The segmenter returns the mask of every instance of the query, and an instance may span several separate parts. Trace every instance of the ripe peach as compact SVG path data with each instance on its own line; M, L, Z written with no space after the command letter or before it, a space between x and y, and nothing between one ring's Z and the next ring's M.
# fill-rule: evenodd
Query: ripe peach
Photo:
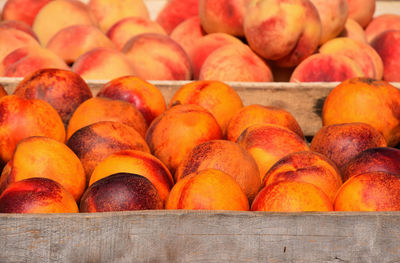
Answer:
M360 24L359 24L354 20L350 18L348 18L345 24L345 26L343 30L338 37L347 37L355 40L360 42L367 43L367 38L363 28L362 28Z
M145 33L156 33L166 35L165 31L158 23L147 18L141 17L128 17L121 20L116 23L107 31L107 35L115 45L120 51L128 41L133 37L140 34Z
M31 27L37 14L43 6L52 0L7 0L3 8L2 13L2 20L12 20L21 21L27 23Z
M201 106L210 112L214 116L221 128L224 134L226 133L226 129L229 121L236 112L242 108L243 104L241 99L237 92L230 86L220 81L195 81L184 85L178 89L170 100L169 107L181 104L195 104Z
M236 142L237 139L244 130L249 127L256 124L274 124L282 126L289 129L296 133L301 137L304 137L302 130L295 118L289 112L284 109L271 106L266 106L257 104L253 104L244 107L238 111L230 120L227 129L227 139L231 141Z
M396 88L387 82L363 78L354 78L345 81L334 88L327 97L324 103L322 113L322 120L324 126L328 125L355 122L363 122L369 124L382 133L386 140L388 146L393 146L400 142L400 126L399 122L400 116L400 91Z
M138 77L148 80L190 80L192 73L190 60L188 56L181 46L169 37L164 35L151 33L145 33L132 38L127 42L122 51L123 51L132 65Z
M373 18L373 19L368 25L365 30L365 32L368 43L372 43L375 37L386 31L393 30L400 30L400 15L394 14L383 14Z
M182 22L191 17L198 15L199 0L168 0L162 9L157 15L156 20L164 29L169 35L174 29L176 27Z
M349 18L351 18L358 22L361 26L365 28L370 22L375 12L376 2L376 0L347 0L349 9Z
M80 202L80 212L99 212L122 211L138 210L161 209L163 208L163 204L157 190L151 182L146 178L137 174L125 173L117 173L102 179L96 182L87 189Z
M123 76L125 77L116 78L106 83L97 94L98 97L106 97L111 99L122 100L126 101L134 105L142 114L148 125L158 116L166 110L166 103L163 95L157 87L144 80L134 76Z
M42 177L51 179L62 185L66 190L70 192L76 201L78 202L85 189L86 185L86 180L83 167L78 157L63 143L47 137L38 137L34 136L23 139L17 145L12 158L7 164L1 175L0 182L0 192L2 192L10 185L15 182L34 177Z
M265 175L263 179L263 188L274 183L282 181L293 181L310 183L321 189L329 198L333 203L336 193L342 184L342 180L340 172L334 163L329 159L323 155L315 152L307 151L295 152L284 157L274 164L271 168Z
M168 169L162 162L152 155L146 152L130 150L123 151L112 154L97 165L90 178L89 186L101 179L116 173L132 173L140 175L148 179L154 185L158 192L161 199L165 202L174 183L172 176Z
M383 172L370 172L368 173L360 174L352 177L344 183L338 192L334 204L335 211L396 211L400 210L400 176Z
M353 176L369 172L386 172L394 174L400 175L400 150L395 148L387 147L378 147L374 148L371 148L363 151L350 160L343 168L342 176L344 181L346 181Z
M359 64L350 58L344 55L338 54L319 54L319 53L310 56L301 62L295 69L292 74L290 78L290 82L331 82L342 81L346 80L350 78L361 77L365 77L364 73L360 67Z
M321 36L321 22L316 8L309 0L254 0L250 2L244 20L244 29L245 35L250 47L263 58L276 61L277 65L284 67L294 67L311 54L317 49Z
M65 142L65 128L59 115L53 107L45 101L37 99L25 99L12 95L5 96L0 99L0 159L6 162L10 160L17 144L22 139L32 136L46 136L61 142Z
M16 20L6 20L0 22L0 28L11 28L19 30L24 32L28 34L38 41L39 41L36 35L32 29L31 26L26 23L22 21Z
M250 201L252 201L259 190L261 181L259 171L255 161L247 151L236 143L224 140L212 140L200 144L194 147L178 167L174 176L176 181L180 181L181 180L190 174L206 169L217 169L231 176L239 185Z
M311 143L311 149L326 156L335 163L338 167L340 169L352 158L361 152L369 148L378 147L384 147L387 145L384 136L370 125L365 123L355 123L348 123L327 125L321 128L314 136Z
M140 17L149 18L149 13L147 8L143 0L126 0L122 1L108 0L90 0L88 4L89 8L91 9L98 21L100 27L103 32L107 32L112 26L120 20L127 17Z
M371 44L378 53L382 59L384 68L383 69L383 79L387 81L394 82L400 82L400 30L396 30L386 31L375 37Z
M178 182L176 184L172 189L166 204L166 209L179 209L202 210L232 210L245 211L249 210L249 202L238 183L230 176L220 170L212 169L207 169L198 171L187 176Z
M211 53L204 62L200 71L199 80L213 80L226 81L259 82L269 82L273 81L273 78L271 70L266 62L256 55L247 45L241 44L232 44L223 46Z
M306 142L294 132L284 127L272 124L255 124L245 129L237 139L237 143L246 149L254 158L259 168L261 180L266 173L278 160L287 155L294 152L310 150Z
M141 113L131 104L127 102L118 100L114 100L107 98L94 97L87 100L78 106L72 115L68 124L67 131L67 138L70 138L77 130L94 123L102 121L111 121L120 122L133 128L144 138L147 128L147 124Z
M221 129L212 114L200 106L191 104L178 105L171 108L160 115L152 122L147 131L146 136L146 140L153 154L165 164L173 174L180 163L195 146L206 141L222 138L222 134Z
M0 197L0 213L79 213L77 204L71 194L58 183L50 179L44 178L30 178L15 183L6 189Z
M37 14L33 23L32 27L39 39L41 44L44 46L46 46L49 40L59 31L64 28L74 25L82 24L83 25L97 25L97 20L86 5L80 1L70 0L54 0L43 6Z
M115 47L111 40L98 28L92 25L74 25L62 29L55 34L49 41L46 46L46 48L52 51L64 60L68 64L72 64L76 61L78 57L89 51L93 49L102 47L107 48L115 48Z
M78 58L75 62L72 67L72 71L73 71L79 74L85 79L112 79L123 76L128 75L136 75L135 71L133 67L130 63L127 57L122 53L114 49L106 48L95 48L85 53Z
M253 211L289 212L321 211L332 211L333 209L332 203L327 195L322 190L310 183L293 181L280 181L263 188L256 197L252 204L251 209Z
M187 54L192 54L192 49L201 38L206 35L200 24L200 20L198 16L194 16L187 19L175 27L173 31L170 33L170 37L174 40L179 44L180 44Z
M5 90L3 85L0 84L0 98L8 95L6 90Z
M93 171L97 165L111 154L124 150L137 150L146 152L150 152L148 145L146 143L140 134L133 128L122 123L110 121L102 121L84 127L74 133L67 141L67 146L71 148L78 157L80 159L85 170L86 180L88 182Z
M90 89L84 80L77 74L68 70L46 68L46 69L38 70L26 76L23 80L19 82L14 92L15 95L29 99L41 99L49 103L57 111L66 127L72 114L81 103L92 97L92 94Z

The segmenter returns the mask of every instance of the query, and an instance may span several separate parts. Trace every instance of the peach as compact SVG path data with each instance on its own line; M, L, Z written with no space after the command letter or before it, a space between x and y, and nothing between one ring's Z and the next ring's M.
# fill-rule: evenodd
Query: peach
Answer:
M382 79L383 69L383 63L381 59L375 50L369 45L365 43L356 41L350 38L336 38L327 42L319 48L319 53L324 54L343 55L348 57L353 60L359 65L363 72L366 77L378 79Z
M344 181L346 181L353 176L360 174L371 172L386 172L394 174L400 175L400 150L395 148L387 147L378 147L374 148L370 148L361 152L349 161L347 163L343 168L342 176Z
M365 77L364 73L360 67L359 64L350 58L344 55L338 54L314 54L302 61L295 69L292 74L290 78L290 82L338 82L346 80L350 78L361 77Z
M68 64L72 64L76 61L78 57L87 52L93 49L102 47L107 48L116 48L112 42L101 30L96 27L92 25L74 25L60 30L50 39L46 46L46 48L52 51L64 60Z
M180 45L169 37L164 35L151 33L147 33L138 35L130 39L123 48L123 51L132 65L138 77L148 80L187 80L191 79L192 73L190 59L186 53Z
M158 192L161 199L165 202L174 183L172 176L168 169L162 162L152 155L141 151L127 150L112 154L97 165L90 178L89 186L101 179L116 173L132 173L140 175L148 179L154 185Z
M361 26L365 28L370 22L375 12L376 2L376 0L347 0L348 4L349 10L348 16L358 22Z
M120 122L133 128L144 138L147 128L147 124L141 113L131 104L127 102L118 100L114 100L107 98L94 97L87 100L78 106L70 118L67 129L67 138L70 138L77 130L94 123L102 121L111 121Z
M111 154L124 150L137 150L146 152L150 152L148 145L146 143L140 134L133 128L122 123L109 121L102 121L84 127L74 133L67 141L67 146L72 149L81 161L85 171L86 177L86 181L88 182L93 171L97 165Z
M348 18L346 22L343 30L338 37L347 37L355 40L360 42L367 43L367 38L363 28L354 20L350 18Z
M244 29L245 35L250 47L263 58L276 61L277 65L283 67L294 67L316 50L320 41L321 35L321 23L318 12L314 5L309 0L254 0L250 2L244 20Z
M311 143L311 149L326 156L335 163L338 167L340 169L352 158L361 152L369 148L378 147L384 147L387 145L385 139L382 134L369 124L353 122L354 123L347 123L327 125L321 128L314 136Z
M335 199L336 193L342 184L342 180L340 172L334 163L329 159L323 155L315 152L307 151L295 152L284 157L274 164L271 168L265 175L263 179L263 188L274 183L282 181L293 181L311 183L320 189L328 196L332 203Z
M182 22L191 17L198 15L199 0L168 0L165 4L161 10L157 15L156 20L163 28L169 34Z
M50 179L44 178L29 178L12 184L0 197L0 213L75 213L79 212L77 204L71 194L58 183Z
M344 28L348 15L349 8L348 5L347 0L332 0L328 1L324 0L310 0L314 5L318 11L321 20L322 30L320 44L322 44L329 40L334 38L340 34Z
M374 38L371 44L378 53L382 59L384 68L383 69L383 79L387 81L394 82L400 82L400 30L396 30L386 31Z
M210 140L221 139L222 135L221 129L212 114L200 106L191 104L184 104L175 106L166 111L155 119L148 128L146 135L146 140L152 153L165 164L173 174L178 166L184 159L189 152L197 145Z
M232 44L223 46L211 53L203 63L199 76L199 80L210 80L229 81L252 82L269 82L273 81L273 78L271 70L266 62L256 55L247 45L241 44Z
M201 38L206 35L200 24L200 20L198 16L193 17L189 18L184 21L175 27L173 31L170 33L170 37L174 40L179 44L180 44L187 54L192 54L192 49Z
M396 211L400 210L400 176L382 172L370 172L368 173L360 174L352 177L344 183L338 192L334 204L334 211Z
M379 36L382 33L386 31L393 30L400 30L400 15L394 14L382 14L382 15L375 17L368 25L365 30L365 33L368 43L372 43L375 37Z
M163 205L162 201L154 185L146 178L137 174L125 173L117 173L102 179L96 182L87 189L80 202L80 212L101 212L122 211L139 210L162 209Z
M141 17L128 17L121 20L116 23L107 31L107 35L115 45L120 51L128 41L133 37L140 34L145 33L156 33L166 35L165 31L158 23L147 18Z
M3 85L0 84L0 98L8 95L6 90L5 90Z
M51 179L57 182L70 192L75 200L78 202L86 187L86 180L83 167L78 157L63 143L47 137L34 137L23 138L17 145L12 158L7 164L1 175L0 182L0 192L2 192L10 185L15 182L34 177L41 177Z
M1 97L0 102L0 159L7 163L10 160L14 152L17 143L23 139L32 136L45 136L61 142L65 142L65 129L61 119L58 113L51 105L44 101L39 99L26 99L13 95Z
M227 139L231 141L235 142L242 132L247 128L253 125L258 124L274 124L285 127L299 135L300 137L304 137L302 130L298 123L291 113L284 109L271 106L266 106L257 104L253 104L244 107L237 112L230 120L227 129Z
M246 149L255 160L259 168L261 181L262 180L267 171L281 158L291 153L301 151L306 151L310 150L309 147L305 141L295 133L284 127L272 124L255 124L245 129L237 139L237 143Z
M327 195L322 190L310 183L293 181L280 181L263 188L256 197L252 204L251 209L253 211L289 212L323 211L332 211L333 207L332 203Z
M399 122L400 116L400 91L386 81L380 81L364 78L354 78L345 81L334 88L327 97L324 103L322 113L322 120L324 126L335 124L355 122L362 122L370 125L384 135L388 146L395 146L400 140L400 126Z
M72 67L72 71L73 71L79 74L85 79L112 79L120 77L127 75L135 75L136 73L133 67L130 63L127 57L122 53L114 49L106 48L96 48L89 51L78 57Z
M72 114L81 103L92 97L92 92L84 80L77 74L68 70L46 68L34 72L28 75L21 81L20 81L15 89L14 94L15 95L29 99L41 99L47 102L57 111L66 127Z
M170 100L169 107L181 104L195 104L201 106L210 112L215 117L224 134L226 134L226 129L229 121L237 111L241 109L243 106L242 100L236 91L231 86L219 81L195 81L182 86L178 89Z
M166 209L178 209L201 210L228 210L245 211L249 210L249 204L246 196L237 182L230 176L220 170L212 169L206 169L204 170L198 171L187 176L178 182L176 184L172 189L166 204Z
M41 8L52 0L7 0L3 8L2 13L2 20L14 20L21 21L27 23L31 27L37 14Z
M250 202L254 199L260 188L261 181L259 171L255 161L247 151L236 143L224 140L212 140L195 146L177 168L174 176L176 181L178 182L193 173L196 172L207 169L217 169L229 175L238 183Z
M24 32L28 34L38 41L39 41L36 35L32 29L31 26L26 23L22 21L16 20L6 20L0 22L0 28L11 28L19 30Z
M127 101L135 106L142 114L148 125L158 116L166 110L166 103L163 95L157 87L150 83L144 80L134 76L123 76L125 77L116 78L103 85L97 95L99 97L106 97L111 99Z
M83 25L97 25L97 20L86 5L80 1L70 0L54 0L43 6L37 14L33 23L32 27L39 39L41 44L44 46L46 46L49 40L59 31L64 28L74 25L82 24Z
M124 18L129 17L140 17L149 18L149 13L147 8L143 0L126 0L122 1L108 0L90 0L88 5L96 17L103 32L107 32L115 23Z

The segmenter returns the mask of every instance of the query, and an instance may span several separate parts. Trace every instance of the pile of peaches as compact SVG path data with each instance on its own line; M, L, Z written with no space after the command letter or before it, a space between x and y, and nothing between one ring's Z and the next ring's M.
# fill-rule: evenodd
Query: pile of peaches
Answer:
M301 128L292 114L284 109L263 105L244 105L235 89L223 82L214 80L190 82L178 88L168 104L157 87L135 76L118 77L104 84L95 95L80 75L71 71L59 69L43 69L34 72L20 81L11 95L4 93L0 99L0 158L3 167L0 179L0 213L56 213L121 211L151 209L192 209L296 212L303 211L369 211L400 210L400 149L393 148L400 142L400 91L386 81L363 78L353 78L342 82L332 90L324 102L322 114L323 126L308 143Z
M13 77L23 77L36 70L49 67L70 70L79 74L85 79L104 79L108 80L127 75L134 75L147 80L205 80L261 82L272 81L311 82L320 81L343 81L350 78L363 77L389 81L400 81L400 15L386 14L374 18L375 0L167 0L164 7L158 14L155 20L150 20L149 11L143 0L88 0L88 4L75 0L8 0L3 8L0 26L0 76Z

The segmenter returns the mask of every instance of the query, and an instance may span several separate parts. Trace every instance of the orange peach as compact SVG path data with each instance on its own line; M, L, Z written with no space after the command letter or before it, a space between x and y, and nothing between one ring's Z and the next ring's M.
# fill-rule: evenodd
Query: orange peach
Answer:
M146 152L130 150L123 151L112 154L97 165L90 178L89 186L101 179L116 173L132 173L140 175L148 179L154 185L158 192L161 199L165 202L174 183L172 176L168 169L162 162L152 155Z
M134 76L123 76L125 77L116 78L106 83L97 94L98 97L106 97L111 99L127 101L135 106L142 114L148 125L158 116L166 110L166 103L163 95L157 87L144 80Z
M245 35L250 47L263 58L276 61L277 65L283 67L291 67L295 66L310 55L317 49L321 36L321 23L318 12L314 5L309 0L254 0L250 2L244 20L244 29Z
M172 189L166 204L166 209L178 209L201 210L230 210L245 211L249 210L249 203L239 184L230 176L220 170L212 169L205 169L191 174L179 181Z
M33 23L32 27L39 39L41 44L44 46L46 46L49 40L59 31L64 28L74 25L82 24L83 25L97 25L97 20L86 5L80 1L70 0L54 0L43 6L37 14Z
M3 85L0 84L0 98L8 95L7 91L5 90Z
M324 103L322 113L323 126L335 124L355 122L363 122L369 124L382 133L386 140L388 146L395 146L400 140L400 125L399 121L400 103L400 91L386 81L380 81L364 78L355 78L344 81L334 88L327 97Z
M300 137L304 137L302 130L298 123L291 113L290 113L284 109L271 106L267 106L256 104L245 106L245 107L241 109L233 116L229 122L227 129L227 139L231 141L235 142L242 132L247 128L253 125L258 124L274 124L285 127L299 135Z
M252 204L251 209L253 211L287 212L325 211L333 211L333 205L329 198L322 190L310 183L293 181L280 181L263 188L256 197Z
M67 141L67 146L72 149L81 161L85 171L87 183L88 182L93 171L97 165L111 154L124 150L137 150L146 152L150 152L148 145L146 143L140 134L133 128L122 123L110 121L102 121L84 127L75 132Z
M365 28L370 22L375 12L376 2L376 0L347 0L349 9L349 18L351 18L358 22L361 26Z
M392 14L382 14L382 15L375 17L368 25L365 30L365 33L368 43L372 43L375 37L386 31L393 30L400 30L400 15Z
M201 106L212 113L220 126L225 135L228 123L237 111L241 109L243 106L242 100L236 91L231 86L219 81L195 81L184 85L178 89L170 100L169 107L181 104L195 104Z
M124 18L129 17L140 17L149 18L149 13L147 8L143 0L126 0L122 1L108 0L90 0L88 4L89 8L91 9L98 21L100 27L102 31L106 33L115 23Z
M121 20L116 23L107 31L107 35L115 45L120 51L128 41L133 37L140 34L145 33L154 33L166 35L166 33L162 27L158 23L151 20L147 18L141 17L128 17Z
M2 20L14 20L21 21L27 23L31 27L37 14L43 6L52 0L7 0L3 8L2 13Z
M314 54L302 61L295 69L292 74L290 78L290 82L331 82L342 81L346 80L350 78L361 77L365 77L364 73L360 67L359 64L350 58L344 55L338 54Z
M367 38L363 28L362 28L360 24L359 24L354 20L350 18L348 18L345 24L343 31L340 33L339 37L347 37L355 40L360 42L367 43Z
M0 103L0 159L6 162L10 160L18 142L25 138L32 136L46 136L61 142L65 142L65 129L61 119L58 113L51 105L44 101L39 99L26 99L13 95L9 95L1 98Z
M271 70L266 62L256 55L247 45L241 44L233 44L229 45L226 45L219 48L209 55L202 65L199 76L199 80L210 80L229 81L252 82L269 82L273 81L273 78Z
M310 150L305 140L304 140L292 131L284 127L272 124L255 124L244 130L237 140L237 143L246 149L255 160L259 168L261 180L267 172L278 160L287 155L294 152Z
M182 22L191 17L198 15L199 0L168 0L165 4L161 10L157 15L156 20L164 29L169 35L174 29L176 27Z
M184 21L175 27L174 30L170 33L170 37L174 40L179 44L180 44L187 54L192 54L192 49L201 38L206 35L200 24L200 20L198 16L193 17L189 18Z
M92 97L92 94L90 89L84 80L77 74L68 70L46 68L41 70L36 71L26 76L23 80L19 82L14 92L15 95L29 99L41 99L49 103L57 111L66 127L73 113L81 103Z
M72 71L73 71L79 74L85 79L112 79L123 76L128 75L135 75L136 73L133 67L130 63L127 57L122 53L114 49L106 48L96 48L89 51L78 57L72 67Z
M344 183L338 192L334 204L335 211L400 211L400 176L383 172L370 172L368 173L360 174L352 177Z
M206 169L217 169L231 176L239 185L250 201L252 201L259 190L261 181L259 171L255 161L247 151L236 143L224 140L213 140L199 144L195 147L194 147L178 167L174 176L176 181L180 181L191 174Z
M75 213L79 212L77 204L71 194L67 191L58 183L50 179L44 178L29 178L12 184L0 197L0 213Z
M93 49L102 47L107 48L116 48L112 42L101 30L96 27L92 25L74 25L62 29L55 34L49 41L46 46L46 48L52 51L64 60L68 64L72 64L76 61L78 57L87 52Z
M38 41L39 41L36 35L32 29L31 26L26 23L22 21L16 20L6 20L0 22L0 28L13 28L24 32L28 34Z
M200 106L191 104L178 105L171 108L160 115L152 122L147 131L146 136L146 140L153 154L165 164L173 174L178 166L192 149L199 144L211 140L222 138L222 134L221 129L212 114Z
M102 179L96 182L87 189L80 202L80 212L100 212L123 211L138 210L163 209L163 203L154 185L146 178L137 174L125 173L117 173Z
M384 147L387 145L385 139L382 134L369 124L352 122L354 123L348 123L327 125L321 128L314 136L311 143L311 149L326 156L335 163L338 167L340 169L352 158L361 152L369 148L378 147Z
M54 180L63 186L66 190L70 192L75 200L78 202L86 187L86 180L83 167L78 157L63 143L47 137L29 137L20 141L17 145L12 158L7 164L1 175L0 182L0 193L13 183L26 179L34 177L42 177Z
M284 157L274 164L271 168L265 175L263 181L263 188L274 183L282 181L293 181L310 183L321 189L329 198L333 203L336 193L342 184L342 180L340 172L334 163L329 159L323 155L315 152L307 151L295 152Z

